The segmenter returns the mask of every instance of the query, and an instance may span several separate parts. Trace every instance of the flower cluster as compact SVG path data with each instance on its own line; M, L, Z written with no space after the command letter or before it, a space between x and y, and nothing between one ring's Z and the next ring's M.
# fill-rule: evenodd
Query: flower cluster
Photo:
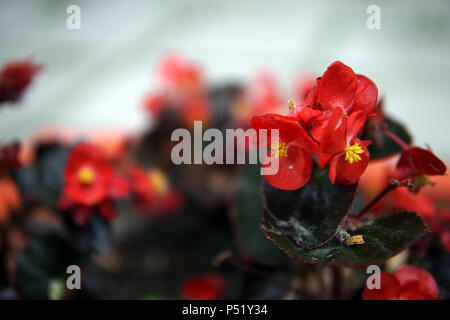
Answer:
M382 111L377 108L378 90L375 84L366 76L354 73L353 69L338 61L330 65L322 76L316 79L315 86L307 90L303 89L306 98L301 103L289 102L289 115L268 114L253 117L251 122L254 129L279 130L279 141L272 141L268 140L268 144L259 147L270 148L268 155L277 157L279 161L279 169L277 174L265 177L269 183L280 189L293 190L300 188L310 180L313 164L313 156L317 161L318 167L323 168L329 164L329 178L332 184L350 185L358 182L368 165L370 157L367 147L371 144L371 140L361 140L360 136L367 121L376 117L381 123L385 120ZM387 130L385 134L400 146L404 150L397 164L397 170L402 179L418 177L422 175L443 175L446 171L446 165L430 151L409 145Z
M265 176L269 183L278 188L288 190L294 190L303 186L309 181L313 166L313 155L318 156L318 167L324 167L329 163L329 177L331 182L348 185L356 183L369 163L369 154L367 147L371 141L361 141L358 136L366 121L376 114L375 110L378 94L378 90L375 84L365 76L357 74L349 67L340 62L334 62L316 82L315 86L308 91L306 99L298 105L290 101L289 107L291 110L288 116L269 114L253 117L252 122L253 129L279 129L279 141L270 141L267 145L271 150L271 155L279 158L279 172L272 176Z

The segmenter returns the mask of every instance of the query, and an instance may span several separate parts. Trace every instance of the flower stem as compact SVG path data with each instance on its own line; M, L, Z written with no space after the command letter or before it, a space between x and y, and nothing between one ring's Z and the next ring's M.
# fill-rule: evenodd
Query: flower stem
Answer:
M390 192L400 187L405 186L411 188L413 185L412 186L410 182L399 182L398 180L394 179L390 179L390 181L388 185L374 198L357 214L353 217L360 218L367 212L385 196Z
M397 144L404 150L405 150L409 149L409 145L405 142L399 137L397 135L390 131L385 127L382 128L383 132L392 140Z

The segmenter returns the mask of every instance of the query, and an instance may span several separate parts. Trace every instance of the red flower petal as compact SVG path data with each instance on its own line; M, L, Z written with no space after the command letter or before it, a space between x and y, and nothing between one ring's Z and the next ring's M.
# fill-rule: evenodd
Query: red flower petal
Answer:
M180 289L180 293L181 297L185 299L204 300L217 300L221 298L225 287L225 281L220 275L216 274L207 274L200 277L190 279L183 283Z
M363 127L366 120L366 115L361 111L356 111L351 114L347 120L347 126L346 141L348 145L359 133Z
M276 114L266 114L262 116L254 116L251 121L252 126L255 130L266 129L267 131L267 145L258 147L262 148L266 148L271 146L271 139L270 130L275 129L279 129L279 140L285 143L288 143L302 136L306 135L302 127L298 124L294 118L280 115Z
M319 167L323 167L336 155L340 153L345 151L347 145L345 137L346 133L346 118L342 110L343 109L334 109L333 112L323 133L320 146L320 152L318 161Z
M412 281L417 281L419 284L417 291L421 298L422 299L433 299L433 300L438 298L438 287L432 275L425 270L417 267L411 266L403 266L394 273L399 282L402 287L408 285Z
M387 272L381 272L380 277L380 289L370 289L366 286L364 289L362 296L363 300L397 300L400 289L400 283L395 276Z
M397 165L397 169L403 172L407 172L408 176L414 176L423 174L432 175L443 175L446 171L446 167L444 163L430 151L415 147L411 147L411 148L403 152L399 160Z
M279 157L279 167L278 172L274 175L265 175L265 177L271 185L277 188L285 190L295 190L304 186L309 180L311 176L313 164L312 158L309 152L305 151L304 149L292 146L287 150L287 157Z
M330 164L329 171L329 177L332 184L336 182L343 185L348 185L356 183L364 172L368 165L369 161L369 154L367 148L356 139L355 141L359 142L364 152L363 154L360 154L361 160L351 163L345 160L345 152L339 154L333 158Z
M352 69L341 62L337 61L330 65L322 77L320 83L318 91L318 98L323 108L328 109L341 108L346 111L350 111L357 89L358 83L357 78Z
M76 205L74 209L73 209L71 213L75 223L80 226L85 226L89 221L93 213L93 211L91 207Z
M373 81L363 75L356 75L358 81L358 85L357 90L355 95L355 99L353 107L353 111L360 111L364 112L367 116L372 115L377 102L378 95L378 91L377 87Z
M100 216L104 218L107 221L111 221L115 218L116 214L116 209L114 204L111 200L107 199L107 200L102 201L99 206L99 210Z
M411 281L406 284L407 285L402 286L399 295L398 299L401 300L421 300L422 296L420 295L418 290L419 288L419 282L417 281Z
M122 198L128 195L130 191L130 186L127 179L125 177L116 174L112 176L111 183L109 188L108 195L113 198Z

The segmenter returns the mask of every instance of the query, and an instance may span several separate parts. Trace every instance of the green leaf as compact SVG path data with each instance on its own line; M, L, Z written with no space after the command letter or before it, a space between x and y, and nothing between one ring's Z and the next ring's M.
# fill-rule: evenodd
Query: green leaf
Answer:
M346 245L336 238L319 248L308 250L302 249L295 245L290 238L266 230L266 236L276 243L285 253L292 257L297 258L305 262L339 266L362 266L381 262L405 249L420 238L428 230L420 217L411 212L401 212L392 215L380 217L371 224L348 233L351 235L362 235L364 240L364 244L354 245Z
M366 134L363 134L362 140L371 140L372 144L368 148L370 155L371 160L385 158L401 152L404 150L382 132L380 129L374 132L369 132L368 126L369 128L372 122L368 121L365 130ZM410 134L406 128L399 122L388 117L387 116L384 123L387 129L395 134L408 144L412 144L412 138Z
M259 165L248 165L241 176L239 181L235 196L234 220L237 234L236 235L239 247L255 261L262 264L269 265L281 264L288 261L287 256L265 237L260 225L261 216L263 211L263 203L261 193L261 178Z
M328 175L328 168L320 169L315 166L310 180L305 186L297 190L291 191L278 189L272 186L264 180L263 187L263 191L265 202L265 209L267 213L263 218L262 223L266 226L278 233L288 237L301 248L308 249L318 247L331 240L344 220L353 202L357 188L357 184L346 186L337 184L331 184ZM270 220L265 218L270 216Z

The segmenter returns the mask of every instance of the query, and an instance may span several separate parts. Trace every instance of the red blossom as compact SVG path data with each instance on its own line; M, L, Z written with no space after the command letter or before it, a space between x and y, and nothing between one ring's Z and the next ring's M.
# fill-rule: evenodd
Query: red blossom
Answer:
M444 175L447 169L444 163L437 157L433 154L431 150L426 150L416 147L408 147L402 154L397 164L397 169L401 174L403 178L413 177L425 174L428 175Z
M221 299L225 288L225 281L222 276L214 273L210 273L194 278L189 279L182 284L180 290L180 295L183 299L202 300L216 300Z
M70 211L75 221L79 225L84 225L89 221L91 216L97 211L106 221L111 221L116 215L116 209L113 200L127 196L130 190L128 181L123 177L115 173L112 166L101 149L93 145L86 143L81 143L74 148L69 155L64 173L65 182L62 196L58 204L60 209Z
M147 171L137 166L131 166L129 170L131 178L131 186L138 210L144 214L165 213L172 213L180 210L184 202L182 195L177 191L171 188L169 180L161 170L153 169Z
M21 97L24 91L31 83L34 77L42 68L43 66L34 64L31 60L24 60L22 61L17 61L8 63L4 65L0 72L0 103L5 102L14 102L18 101Z
M370 289L366 286L363 293L363 300L436 300L438 297L438 287L432 275L425 270L412 266L402 266L393 274L386 272L381 272L381 280L380 289Z
M364 125L365 119L364 113L360 111L354 112L348 119L341 108L335 108L325 130L321 141L319 157L318 161L319 167L323 168L330 161L329 172L329 176L331 183L336 183L348 185L356 183L364 172L369 162L369 153L366 147L370 144L370 141L361 141L356 137Z
M274 114L267 114L263 116L253 117L251 121L252 126L255 130L266 129L268 137L266 145L261 148L271 147L271 155L277 157L279 161L279 168L277 173L273 175L266 175L265 177L270 184L277 188L287 190L295 190L302 187L309 181L312 172L313 162L310 152L317 154L319 149L316 143L309 137L304 129L292 118ZM279 134L278 141L271 141L269 132L273 129L279 129Z
M107 197L109 188L113 178L113 168L102 151L98 148L92 145L85 143L81 143L74 148L69 155L64 173L65 182L64 189L64 194L70 198L74 202L82 205L91 206L99 203Z

